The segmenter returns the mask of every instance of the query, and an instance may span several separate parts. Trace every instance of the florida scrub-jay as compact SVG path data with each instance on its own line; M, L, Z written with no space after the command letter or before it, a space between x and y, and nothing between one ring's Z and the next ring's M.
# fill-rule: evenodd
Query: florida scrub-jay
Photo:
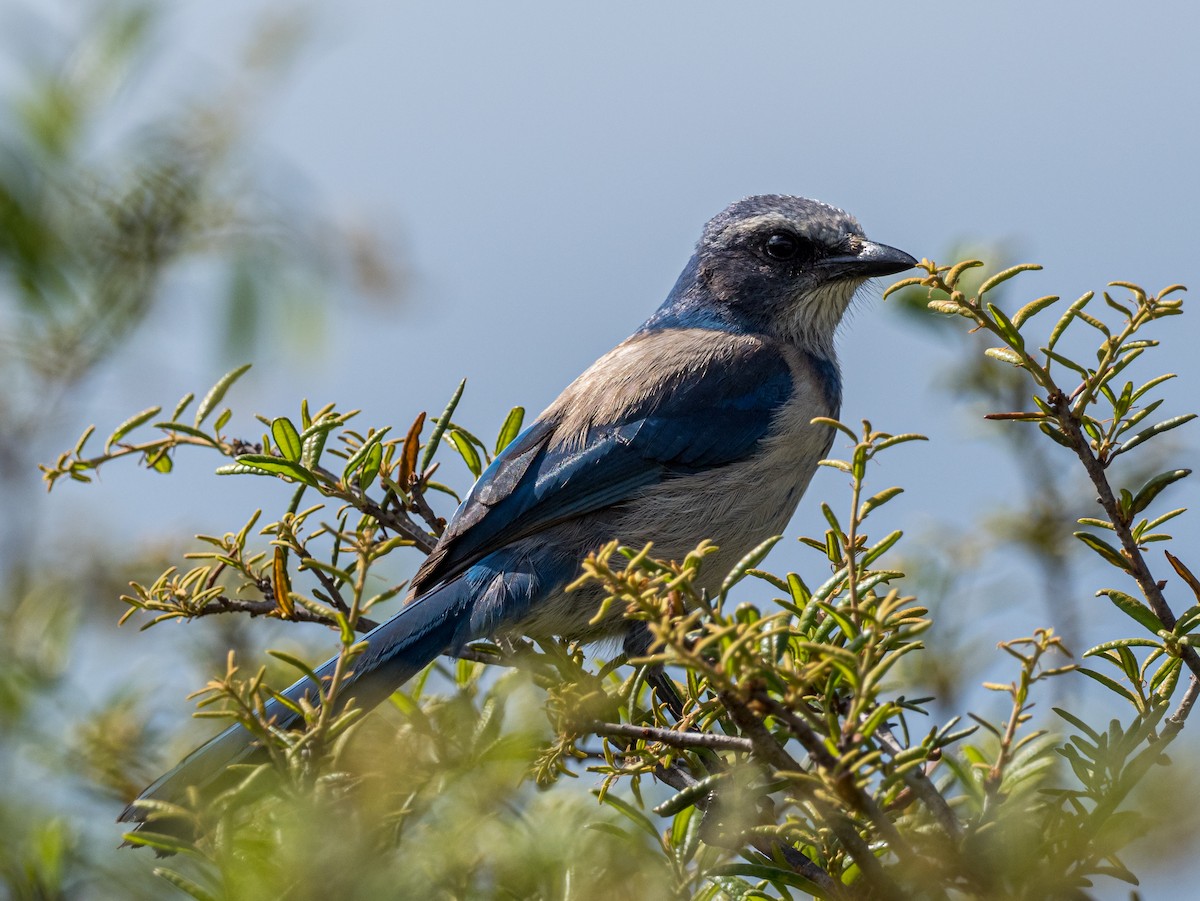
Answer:
M870 277L899 273L917 262L902 251L867 240L855 218L826 204L798 197L767 195L737 201L707 223L694 253L665 302L635 333L583 372L481 475L412 581L408 604L371 633L342 697L364 707L376 705L439 655L480 637L506 633L589 639L621 634L633 625L617 612L598 624L591 623L601 599L597 588L564 593L586 555L613 538L635 548L653 540L657 557L679 560L706 537L720 548L703 568L700 586L713 590L742 554L785 527L833 437L830 429L811 420L839 414L841 385L834 349L834 332L855 291ZM254 749L252 734L236 724L197 750L143 792L141 798L178 802L188 786L204 787ZM297 715L274 700L266 711L282 729L296 724ZM283 693L294 700L314 689L303 679ZM133 804L120 819L144 821L146 808ZM333 672L332 660L316 671L322 678Z

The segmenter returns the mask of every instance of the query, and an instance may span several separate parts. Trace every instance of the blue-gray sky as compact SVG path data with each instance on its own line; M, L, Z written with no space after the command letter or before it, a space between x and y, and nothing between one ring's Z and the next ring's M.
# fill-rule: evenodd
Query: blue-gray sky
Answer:
M462 420L492 432L512 403L538 410L592 360L635 328L669 290L705 220L735 198L758 192L796 193L824 200L857 214L870 236L920 256L939 256L960 240L1007 241L1047 269L1019 283L1022 294L1077 294L1120 278L1154 288L1197 279L1200 193L1195 163L1200 82L1195 42L1200 14L1188 4L1046 3L670 3L342 3L313 13L313 36L294 71L268 99L256 130L264 159L284 160L287 174L337 217L383 224L413 276L405 303L387 311L359 308L348 321L331 323L320 366L260 365L247 402L273 414L302 395L365 407L367 421L405 426L417 410L439 408L461 376L470 379ZM992 427L969 421L932 384L945 363L943 346L906 323L876 295L865 294L840 336L848 423L868 416L880 429L925 432L933 442L893 453L880 480L908 487L896 510L908 523L962 522L1012 492L1012 469L993 449ZM168 21L166 52L146 76L185 85L198 74L218 80L233 70L237 50L263 4L194 2L179 5ZM153 384L130 379L132 363L106 374L86 418L107 422L204 385L215 376L211 355L170 343L151 327L141 338L136 365L159 369ZM1155 366L1181 375L1167 407L1178 413L1195 406L1200 367L1193 352L1200 319L1187 317L1162 330L1168 346ZM115 475L81 502L93 511L153 496L145 478ZM1043 621L1042 607L1006 597L1005 633L1024 634ZM173 488L164 522L204 526L187 489ZM839 498L840 478L828 472L809 495ZM794 530L820 531L815 503L806 503ZM179 330L174 313L152 325ZM1195 503L1195 489L1183 489L1179 503ZM202 306L203 279L190 288ZM778 568L797 564L776 551Z

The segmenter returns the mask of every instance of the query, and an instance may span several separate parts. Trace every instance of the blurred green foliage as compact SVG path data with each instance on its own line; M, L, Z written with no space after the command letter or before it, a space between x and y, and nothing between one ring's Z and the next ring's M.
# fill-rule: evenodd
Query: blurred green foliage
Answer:
M116 3L87 3L56 11L10 3L0 11L0 40L8 65L0 92L0 382L0 587L0 812L0 898L35 898L160 895L146 868L115 856L107 806L150 777L149 747L163 739L150 726L139 693L105 683L108 700L83 699L77 685L79 660L98 639L78 626L119 591L111 573L127 578L140 567L97 540L63 553L42 541L35 464L98 374L119 357L155 311L195 301L180 289L179 274L200 265L225 289L212 293L207 319L230 324L213 351L244 353L263 341L302 338L287 323L303 320L317 325L325 289L392 291L391 275L364 234L343 234L319 213L266 186L250 140L256 102L283 71L304 33L300 15L264 20L249 38L242 66L228 81L200 80L173 96L151 98L165 6L134 0ZM308 302L312 316L295 317L296 304ZM130 749L141 749L143 764L130 766Z

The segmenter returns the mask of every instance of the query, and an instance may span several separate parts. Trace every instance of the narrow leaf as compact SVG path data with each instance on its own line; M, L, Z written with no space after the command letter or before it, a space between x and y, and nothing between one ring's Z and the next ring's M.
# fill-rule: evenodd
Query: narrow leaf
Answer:
M990 357L1019 367L1023 365L1023 361L1019 354L1007 347L990 347L985 350L985 354Z
M1133 705L1138 706L1140 701L1128 690L1111 678L1093 670L1083 667L1079 667L1076 671L1107 687L1108 689L1130 701Z
M1074 317L1077 311L1081 310L1094 296L1094 292L1088 291L1073 303L1053 327L1047 343L1047 350L1052 350L1063 333Z
M1107 596L1118 608L1152 633L1156 634L1164 628L1163 624L1145 604L1129 595L1114 589L1104 589L1098 592L1096 596Z
M343 480L348 486L354 474L366 461L373 448L377 447L392 427L387 426L377 431L374 431L348 460L343 471Z
M303 447L300 435L293 423L285 417L279 417L272 420L271 429L276 445L283 457L297 463L301 458Z
M965 310L962 305L954 301L940 299L927 301L926 307L933 312L948 315L961 315L970 317L969 311Z
M903 443L907 443L913 441L927 441L928 437L917 433L904 433L891 436L879 442L874 449L876 453L886 449Z
M373 484L380 471L383 460L383 446L377 443L371 447L361 468L358 473L359 483L365 488Z
M1010 346L1020 349L1024 349L1024 338L1000 308L989 302L987 309L1000 331L1002 336Z
M104 448L105 454L129 432L153 418L161 411L161 407L156 406L142 411L129 418L118 426L106 441ZM81 440L76 452L82 447L83 441Z
M1169 485L1186 477L1192 473L1190 469L1179 469L1158 474L1147 481L1137 492L1130 503L1130 516L1136 515L1147 508L1158 495Z
M1022 272L1027 271L1034 271L1041 270L1043 266L1036 264L1019 264L1002 271L994 275L985 281L980 287L977 294L981 296L991 290Z
M1111 458L1132 449L1157 435L1175 428L1195 419L1197 414L1189 413L1163 421L1143 430L1124 442L1112 453Z
M217 896L208 891L195 881L179 872L162 867L155 867L153 873L157 876L197 901L217 901ZM175 853L175 850L192 850L179 845L176 849L166 850L160 845L150 845L163 853Z
M466 435L456 429L451 429L446 436L461 456L474 477L478 478L482 472L482 461L475 446Z
M270 649L266 652L272 656L288 664L299 671L316 686L323 688L324 684L315 671L304 661L288 653L281 651Z
M1174 373L1167 373L1152 379L1140 387L1133 393L1132 400L1136 402L1148 391L1160 384L1164 382L1177 377Z
M247 371L251 368L251 364L244 364L223 376L209 391L202 400L195 416L194 425L198 427L217 405L221 402L229 388Z
M1057 443L1069 449L1073 449L1072 443L1061 430L1047 422L1043 422L1038 425L1039 430L1041 431Z
M891 294L908 287L917 286L921 285L924 281L924 277L910 277L892 284L883 293L882 297L885 301Z
M737 563L723 582L720 591L720 597L723 601L730 590L746 576L748 570L754 567L765 558L770 551L782 537L782 535L776 535L766 539L748 553Z
M172 421L179 419L179 418L194 399L194 393L189 392L182 397L170 417Z
M464 378L458 385L447 406L434 425L429 442L426 446L418 468L420 474L427 470L442 437L465 390L466 381Z
M958 263L949 269L944 277L945 283L953 288L964 273L970 269L984 266L983 261L970 259Z
M499 454L505 447L515 439L520 432L525 413L525 407L517 406L510 411L503 424L497 437L494 450L495 454Z
M903 489L899 487L892 487L880 492L864 501L860 506L858 517L860 521L865 519L871 511L881 506L900 494L903 493Z
M300 461L304 466L311 469L316 466L322 454L330 432L336 428L346 420L342 417L330 416L315 421L301 433L302 451Z
M1080 531L1072 534L1077 538L1113 565L1125 571L1129 571L1130 563L1114 548L1102 539L1089 532Z
M266 474L281 476L306 484L312 487L318 487L318 481L313 473L298 463L275 456L259 454L248 454L237 457L235 465L219 467L216 471L219 475L234 474L247 471L234 467L239 466L248 467L250 471L256 471Z
M1039 312L1047 308L1052 305L1061 298L1056 295L1048 295L1030 302L1019 309L1013 316L1011 321L1015 327L1019 328L1027 321Z

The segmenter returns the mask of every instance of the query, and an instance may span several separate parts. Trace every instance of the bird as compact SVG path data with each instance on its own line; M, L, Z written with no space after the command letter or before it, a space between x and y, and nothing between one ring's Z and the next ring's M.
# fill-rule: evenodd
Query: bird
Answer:
M481 473L411 582L406 605L370 633L338 702L370 709L443 653L453 653L474 639L511 635L591 640L622 636L636 645L635 625L615 609L596 622L603 597L598 585L567 592L587 555L614 539L634 548L653 542L656 558L681 560L705 538L717 547L702 569L697 587L712 592L746 552L784 530L833 438L832 427L814 419L838 417L843 390L833 337L856 292L869 279L903 272L918 262L902 250L868 240L855 217L824 202L788 195L756 195L734 202L706 224L693 254L664 302L637 330L582 373ZM190 787L202 792L233 765L253 758L256 740L243 726L233 725L196 750L143 791L118 817L141 828L167 803L181 803ZM301 696L316 704L313 682L306 677L281 693L293 704L269 700L264 713L280 730L298 725L295 703ZM321 680L333 674L336 657L314 671Z

